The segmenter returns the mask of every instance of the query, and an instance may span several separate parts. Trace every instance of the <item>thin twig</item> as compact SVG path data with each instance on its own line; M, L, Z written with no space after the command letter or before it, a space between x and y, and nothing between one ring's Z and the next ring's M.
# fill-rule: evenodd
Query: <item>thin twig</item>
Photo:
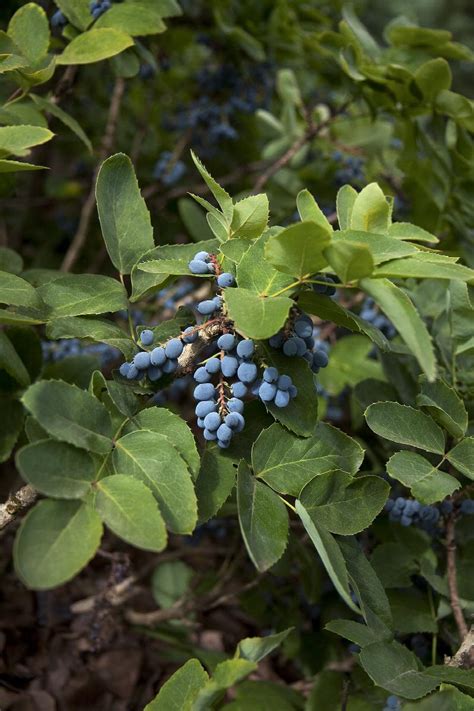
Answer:
M25 485L14 494L9 496L8 500L4 503L0 505L0 530L9 525L16 517L19 514L32 505L38 496L37 492L31 485Z
M82 208L78 227L73 239L66 253L61 266L61 271L69 271L75 263L78 258L86 239L95 206L95 185L100 166L104 159L108 156L112 149L115 139L120 111L123 96L125 87L125 82L122 77L118 77L115 82L110 104L106 126L98 156L98 162L92 180L91 188Z
M457 579L456 556L455 521L455 515L451 514L446 520L446 542L445 542L447 554L447 575L449 594L451 606L461 641L462 642L468 634L468 628L462 610L460 602Z
M474 626L471 627L454 657L445 659L445 665L450 666L466 669L474 669Z

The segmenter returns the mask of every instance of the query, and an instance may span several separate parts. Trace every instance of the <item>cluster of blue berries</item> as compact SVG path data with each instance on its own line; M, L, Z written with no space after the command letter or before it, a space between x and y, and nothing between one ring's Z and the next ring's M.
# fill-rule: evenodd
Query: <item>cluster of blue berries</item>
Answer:
M121 375L129 380L141 380L146 377L152 382L156 382L164 375L170 375L176 372L179 366L178 359L184 349L184 344L195 342L198 336L197 330L191 326L185 328L180 338L172 338L163 346L157 346L150 351L144 350L138 352L130 363L126 362L122 363L119 370ZM147 347L152 346L154 339L154 333L149 329L144 329L140 335L140 342L142 346Z
M184 175L186 171L186 166L182 160L173 160L173 154L169 151L165 151L160 154L157 162L155 163L152 174L154 179L160 181L166 186L170 186L178 182Z
M391 696L387 697L383 711L400 711L401 709L401 702L400 700L397 696L393 695L389 695Z
M359 186L364 183L365 178L363 169L364 165L364 161L362 158L350 155L346 155L337 150L332 153L332 160L339 164L334 176L336 185L338 187L348 184L355 186Z
M191 273L196 275L215 274L216 269L215 262L209 253L205 251L198 251L188 265Z
M289 357L302 357L308 362L313 372L318 373L320 369L326 367L329 361L327 352L322 348L315 348L316 342L313 335L314 331L314 326L312 320L308 315L301 313L284 328L269 339L269 345L274 348L281 348L284 354Z
M43 358L46 362L57 362L69 357L88 355L97 355L100 359L102 368L116 361L120 356L120 352L115 348L104 343L98 343L86 344L76 337L71 339L63 339L56 341L42 341L41 343Z
M360 312L360 317L378 329L389 339L394 338L397 332L393 325L384 314L380 312L377 306L372 298L366 297L363 302Z
M108 10L111 8L112 4L111 0L93 0L89 6L92 17L96 20Z
M443 516L448 516L454 511L461 515L474 515L474 499L465 499L458 504L448 499L445 500L438 505L423 505L415 499L409 499L402 497L388 500L385 505L385 509L389 514L389 519L400 523L404 526L417 525L432 535L436 532L439 520Z

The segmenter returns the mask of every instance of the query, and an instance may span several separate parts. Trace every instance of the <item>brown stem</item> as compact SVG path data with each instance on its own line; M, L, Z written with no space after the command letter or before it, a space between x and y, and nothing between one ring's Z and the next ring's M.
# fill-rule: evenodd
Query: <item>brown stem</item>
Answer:
M91 187L88 195L82 207L78 228L66 253L61 266L61 271L69 271L73 266L77 260L86 240L90 224L95 207L95 185L100 166L104 159L110 154L115 140L120 110L125 88L125 82L123 78L118 77L115 82L110 104L107 121L98 157L99 159L93 175Z
M460 602L457 579L456 556L455 523L455 517L452 513L446 520L446 541L445 541L447 556L447 576L450 601L456 623L461 641L463 641L468 633L468 628L462 610Z
M474 669L474 626L471 627L457 652L452 658L445 658L445 665L450 666L466 669Z
M25 485L14 494L9 496L8 500L3 504L0 505L0 530L9 525L16 517L20 513L31 506L39 495L31 485Z

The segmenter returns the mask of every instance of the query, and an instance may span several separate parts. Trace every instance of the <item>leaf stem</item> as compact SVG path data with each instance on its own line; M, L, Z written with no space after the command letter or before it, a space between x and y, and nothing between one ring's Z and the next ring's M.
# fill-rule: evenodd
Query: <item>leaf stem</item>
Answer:
M283 497L280 495L278 495L278 496L284 504L294 512L296 513L296 508L289 502Z

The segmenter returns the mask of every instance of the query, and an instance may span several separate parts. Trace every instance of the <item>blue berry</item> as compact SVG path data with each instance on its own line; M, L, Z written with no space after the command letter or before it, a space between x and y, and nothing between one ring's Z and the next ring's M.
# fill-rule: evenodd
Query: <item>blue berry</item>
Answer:
M255 349L253 341L250 339L246 339L239 342L237 346L237 355L241 358L248 359L252 357Z
M291 399L297 396L298 392L298 391L297 387L293 384L291 384L288 390Z
M215 374L219 372L221 368L221 362L219 358L214 357L212 358L206 362L205 367L208 373L213 374Z
M273 383L277 381L279 376L279 373L276 367L269 367L264 370L263 375L263 379L268 383Z
M122 377L127 377L129 370L131 366L128 362L123 362L125 363L122 363L119 369L120 375L124 376Z
M179 364L177 359L169 359L163 364L162 369L164 373L169 374L174 373L177 369Z
M159 367L155 366L151 366L148 368L147 375L150 381L156 381L160 379L162 376L162 371Z
M205 418L205 416L211 412L215 412L217 409L217 404L212 400L203 400L197 404L195 410L196 415L201 418Z
M221 441L230 441L233 435L233 431L229 426L224 423L222 424L221 424L217 430L217 438Z
M136 366L132 363L129 368L126 376L128 380L132 380L138 378L140 374L140 372Z
M194 330L194 326L190 326L184 329L182 339L184 343L189 344L190 344L196 341L198 337L198 332Z
M196 382L201 383L206 383L210 381L211 379L211 375L207 370L205 367L199 367L194 373L193 377Z
M229 333L227 333L222 335L218 338L217 345L219 349L226 351L230 351L234 348L236 343L236 339L234 335Z
M247 393L247 386L243 383L239 381L236 381L232 386L232 393L236 398L240 398L244 397Z
M283 334L280 332L273 336L269 339L269 345L274 348L280 348L284 342L284 338Z
M215 312L219 306L212 300L205 300L198 303L197 307L197 311L202 315L209 315Z
M204 427L210 431L216 431L222 423L220 415L216 412L210 412L204 419Z
M67 19L60 10L58 10L52 15L51 20L51 26L54 27L64 27L67 23Z
M154 339L154 336L153 331L149 330L150 329L146 329L141 332L140 336L140 340L143 345L147 346L151 345Z
M223 441L218 439L217 442L217 446L218 444L219 448L225 449L229 447L230 445L230 440Z
M290 396L288 391L280 390L278 389L275 396L274 402L277 407L281 408L285 408L289 404Z
M196 400L209 400L215 397L216 392L214 386L210 383L200 383L194 390L194 396Z
M217 435L215 431L210 431L209 429L205 429L204 428L203 433L204 438L208 441L214 441L217 439Z
M257 366L253 363L248 363L244 362L239 366L237 371L237 375L240 381L244 383L252 383L257 377Z
M198 417L197 420L197 426L202 429L204 428L204 418Z
M165 353L168 359L176 359L182 354L184 347L182 341L178 338L176 338L171 340L166 344L165 349Z
M215 296L212 300L215 305L216 309L216 310L221 308L222 304L222 298L219 296Z
M231 429L237 432L242 431L245 425L245 421L241 413L235 412L230 412L225 418L225 424Z
M312 323L308 323L307 319L298 319L294 325L294 330L297 335L302 338L309 338L312 336L313 328Z
M297 343L295 338L291 336L283 345L283 353L288 357L293 357L297 355L298 349Z
M470 499L465 499L461 504L460 509L461 513L467 515L473 515L474 513L474 500Z
M295 336L294 341L296 345L296 355L300 357L304 355L307 349L306 343L305 343L304 339L300 338L299 336Z
M258 394L260 398L263 402L270 402L274 400L277 391L277 387L275 384L264 381L259 388Z
M196 253L193 259L196 260L206 262L210 259L210 256L208 252L204 251L198 251L200 252Z
M156 347L151 351L150 356L150 361L152 365L157 366L162 366L167 359L165 349L161 347Z
M150 365L150 354L147 352L138 352L133 359L133 363L137 369L142 370L147 369Z
M189 262L188 266L191 273L196 275L207 274L209 273L208 265L206 262L194 259Z
M231 287L235 285L235 280L233 275L225 272L225 273L220 274L217 279L218 286L221 288L226 288Z
M222 373L226 378L234 376L238 370L239 367L237 358L229 355L225 355L221 362L221 367Z
M326 352L322 350L318 350L313 352L313 364L315 367L322 368L327 367L329 360L328 356Z
M229 412L238 412L238 413L242 414L244 410L244 404L242 400L238 398L235 397L228 400L227 405Z
M278 389L283 390L289 390L289 389L292 384L292 380L290 376L283 374L285 375L281 375L278 379Z

